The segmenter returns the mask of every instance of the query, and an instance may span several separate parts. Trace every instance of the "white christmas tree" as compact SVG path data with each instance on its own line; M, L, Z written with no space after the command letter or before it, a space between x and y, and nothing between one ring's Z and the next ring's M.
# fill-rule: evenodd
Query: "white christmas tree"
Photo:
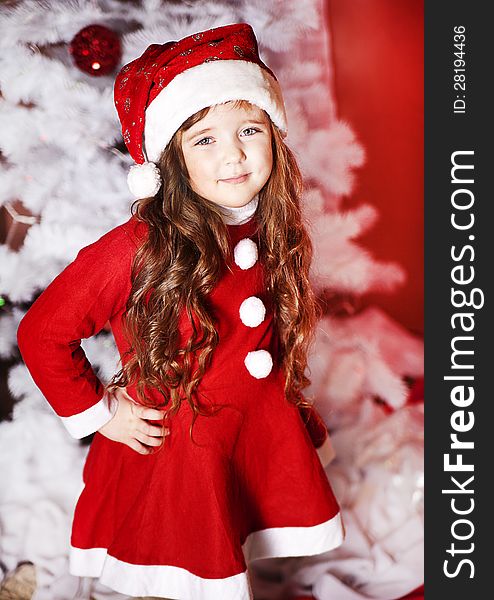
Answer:
M356 295L377 289L391 291L405 279L399 265L378 263L356 240L378 218L375 208L366 204L344 214L340 209L343 196L351 194L356 168L363 164L365 154L348 123L340 121L332 94L330 43L322 15L322 0L174 2L109 0L21 1L5 6L0 14L0 130L0 208L13 217L11 228L23 221L31 223L20 247L0 243L0 295L6 300L0 316L0 358L10 361L17 359L16 329L26 307L83 248L129 217L130 200L125 176L132 162L122 143L118 119L113 103L113 81L119 67L140 55L149 44L175 40L200 30L241 21L250 23L258 36L261 58L274 69L284 91L289 127L287 142L295 152L306 179L304 210L315 246L313 286ZM37 590L34 599L84 597L81 582L67 573L69 519L81 485L81 472L87 448L71 439L33 382L20 360L9 370L8 387L15 400L12 421L0 422L0 467L7 484L0 490L0 557L9 572L22 560L31 560L37 567ZM341 426L356 426L362 402L377 394L396 408L403 405L406 393L402 375L420 376L421 344L375 311L344 322L328 318L322 320L310 363L319 409L328 422L335 413ZM103 25L120 36L122 55L114 70L105 76L84 72L76 66L68 48L78 32L92 24ZM83 343L83 348L102 380L109 380L119 360L111 334L105 332ZM380 346L384 326L389 340L408 348L408 358L396 363ZM92 597L111 597L96 586ZM353 376L353 388L348 390L349 374Z

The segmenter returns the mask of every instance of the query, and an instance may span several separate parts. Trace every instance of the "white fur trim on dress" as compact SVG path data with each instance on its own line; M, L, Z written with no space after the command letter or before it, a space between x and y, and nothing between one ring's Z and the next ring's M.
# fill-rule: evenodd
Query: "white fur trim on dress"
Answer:
M252 296L245 299L241 304L239 309L239 313L242 323L249 327L257 327L264 320L266 312L265 306L261 299L255 296Z
M95 432L108 422L114 415L118 407L118 403L113 403L110 408L106 392L101 400L91 407L80 413L66 417L60 417L64 426L65 426L71 436L78 439L85 437Z
M170 565L147 565L124 562L109 554L106 548L97 548L83 549L70 546L69 559L69 574L81 577L96 577L103 584L121 593L135 597L148 595L171 598L193 598L199 600L216 600L220 599L252 600L252 592L247 571L223 578L208 579L200 577L183 568ZM305 527L280 527L263 529L250 533L241 547L247 564L259 559L294 556L311 556L327 552L340 545L344 539L344 531L340 512L333 517L317 525Z
M326 552L338 546L343 542L345 534L340 511L335 516L323 523L310 527L281 527L256 531L248 535L242 547L247 563L260 559L276 557L301 556L311 556Z
M160 171L156 164L152 162L145 162L141 164L136 164L130 167L127 178L128 187L135 198L140 199L154 196L159 190L162 183Z
M245 99L265 110L284 135L286 135L287 125L286 113L281 88L277 80L258 64L242 60L225 60L221 59L194 66L175 76L148 106L145 112L144 147L148 160L157 162L163 150L184 121L203 108L237 99Z
M268 351L262 349L260 350L252 351L247 354L245 358L244 363L248 371L254 378L258 379L266 377L272 371L273 361L271 355Z
M258 249L256 244L251 238L242 238L236 245L234 249L234 259L236 264L243 270L249 269L255 264L258 259Z
M150 565L134 564L122 561L108 554L105 548L82 549L71 546L69 560L69 572L73 575L84 577L97 577L102 584L114 590L132 597L153 596L171 598L191 598L205 600L217 600L221 598L233 598L241 600L251 600L250 587L246 571L226 578L207 579L194 574L184 568L171 565Z

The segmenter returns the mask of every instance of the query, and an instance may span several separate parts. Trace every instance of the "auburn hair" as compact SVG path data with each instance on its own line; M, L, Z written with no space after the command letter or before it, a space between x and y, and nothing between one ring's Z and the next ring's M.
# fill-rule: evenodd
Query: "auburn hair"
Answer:
M209 415L195 401L197 387L211 360L219 339L212 316L208 312L206 299L221 275L225 259L231 255L227 228L217 205L196 193L191 186L181 146L181 135L206 115L211 106L197 112L184 122L162 152L158 164L163 182L160 191L155 196L133 201L131 212L138 220L147 223L149 233L136 252L131 273L131 290L123 316L123 329L129 343L129 359L113 377L107 387L108 391L131 384L136 385L138 401L147 407L160 408L167 407L165 414L175 414L185 398L194 414L190 432L198 414ZM311 383L306 374L308 349L314 338L316 324L321 314L321 307L308 279L313 252L312 242L304 224L300 203L303 190L303 179L293 153L285 143L278 129L268 116L273 154L273 167L269 179L259 192L259 201L255 216L258 223L259 257L265 267L267 290L273 301L274 320L280 341L281 361L285 374L285 393L288 401L302 407L311 405L300 392ZM184 308L194 331L183 347L179 347L179 317ZM162 405L145 395L146 388L157 390L163 397ZM233 107L251 107L250 102L237 99ZM194 354L197 358L197 369L192 372Z

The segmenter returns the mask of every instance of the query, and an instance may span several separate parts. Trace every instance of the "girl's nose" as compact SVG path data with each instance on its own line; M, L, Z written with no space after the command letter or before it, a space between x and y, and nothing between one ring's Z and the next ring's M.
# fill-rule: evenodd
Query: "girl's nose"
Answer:
M239 144L231 144L225 151L225 155L227 164L238 162L241 160L245 159L245 154L242 148Z

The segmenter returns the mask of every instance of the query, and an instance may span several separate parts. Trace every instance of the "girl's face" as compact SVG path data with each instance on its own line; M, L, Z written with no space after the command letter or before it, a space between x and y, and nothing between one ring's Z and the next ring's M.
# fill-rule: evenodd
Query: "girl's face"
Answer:
M232 101L211 108L206 116L184 132L181 138L181 145L192 188L196 193L217 204L232 207L241 207L248 203L263 187L271 174L273 160L271 144L271 132L267 115L261 109L254 105L244 108L235 108Z

